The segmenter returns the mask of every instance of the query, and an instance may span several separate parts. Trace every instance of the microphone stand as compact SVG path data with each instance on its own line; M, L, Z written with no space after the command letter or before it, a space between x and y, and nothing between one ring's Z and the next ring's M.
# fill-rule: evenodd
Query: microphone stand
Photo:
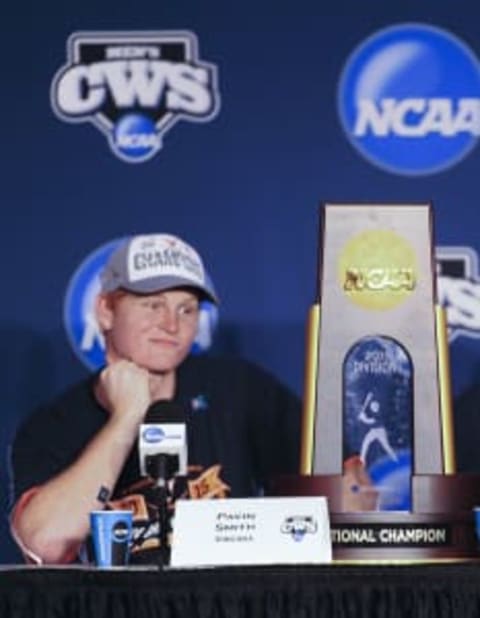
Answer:
M155 480L156 486L156 493L159 518L159 556L158 561L159 569L169 565L170 559L170 549L168 543L168 529L169 525L168 512L168 480L178 467L178 455L159 454L147 456L146 461L146 468L149 475Z

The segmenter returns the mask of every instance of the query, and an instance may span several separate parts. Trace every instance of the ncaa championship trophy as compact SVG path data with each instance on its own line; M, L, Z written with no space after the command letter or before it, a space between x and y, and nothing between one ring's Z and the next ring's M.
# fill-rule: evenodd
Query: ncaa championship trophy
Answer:
M472 508L480 503L480 476L456 474L446 322L443 309L436 304L432 227L432 207L428 204L325 204L322 210L322 230L317 299L310 312L308 327L300 476L278 478L273 492L285 495L323 495L328 498L334 561L463 560L479 558Z

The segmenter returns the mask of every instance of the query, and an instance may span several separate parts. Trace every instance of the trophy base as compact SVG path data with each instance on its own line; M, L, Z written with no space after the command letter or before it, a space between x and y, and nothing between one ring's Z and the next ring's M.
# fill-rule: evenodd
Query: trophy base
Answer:
M328 500L332 542L333 560L340 562L408 562L480 560L480 544L476 538L473 507L480 506L480 475L459 475L417 475L412 477L412 511L375 511L347 512L343 510L344 477L340 475L288 476L277 478L272 485L270 494L278 496L326 496Z

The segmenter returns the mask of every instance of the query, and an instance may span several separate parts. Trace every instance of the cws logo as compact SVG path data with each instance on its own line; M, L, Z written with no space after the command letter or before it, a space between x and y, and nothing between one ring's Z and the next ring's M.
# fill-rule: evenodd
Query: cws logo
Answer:
M63 317L64 326L71 348L80 361L89 369L94 371L102 367L105 363L105 343L103 335L100 330L95 315L95 300L100 290L100 273L111 254L124 238L120 238L100 246L85 258L73 274L68 285L64 300ZM218 322L218 307L210 301L205 300L200 303L199 325L196 337L192 345L191 354L200 354L208 350L212 344L213 338Z
M318 526L316 520L311 516L304 516L296 515L286 517L281 526L280 531L283 534L289 535L297 542L301 542L306 534L316 534Z
M461 335L480 339L480 273L478 263L478 257L475 251L468 247L437 247L436 252L438 300L440 304L446 308L449 341L452 342Z
M106 135L111 149L116 156L129 163L139 163L150 159L161 149L163 135L180 119L198 122L207 122L216 116L220 107L216 66L199 60L197 40L192 32L79 32L71 34L67 43L67 63L58 70L52 82L50 95L52 108L60 119L71 123L91 122Z
M439 28L421 24L404 24L387 28L374 34L358 46L347 60L340 77L337 96L338 111L343 130L354 148L367 160L380 168L400 175L415 176L431 174L448 169L463 159L477 145L480 134L480 62L466 44L452 34Z

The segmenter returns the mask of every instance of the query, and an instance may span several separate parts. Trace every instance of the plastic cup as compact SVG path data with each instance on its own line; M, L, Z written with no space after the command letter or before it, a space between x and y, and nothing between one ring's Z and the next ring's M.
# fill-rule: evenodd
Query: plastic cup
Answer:
M100 567L105 567L124 566L128 564L130 551L130 544L132 536L132 511L126 510L103 510L90 512L90 522L93 545L95 564Z
M475 524L475 527L477 540L477 544L480 550L480 506L473 508L474 512Z

